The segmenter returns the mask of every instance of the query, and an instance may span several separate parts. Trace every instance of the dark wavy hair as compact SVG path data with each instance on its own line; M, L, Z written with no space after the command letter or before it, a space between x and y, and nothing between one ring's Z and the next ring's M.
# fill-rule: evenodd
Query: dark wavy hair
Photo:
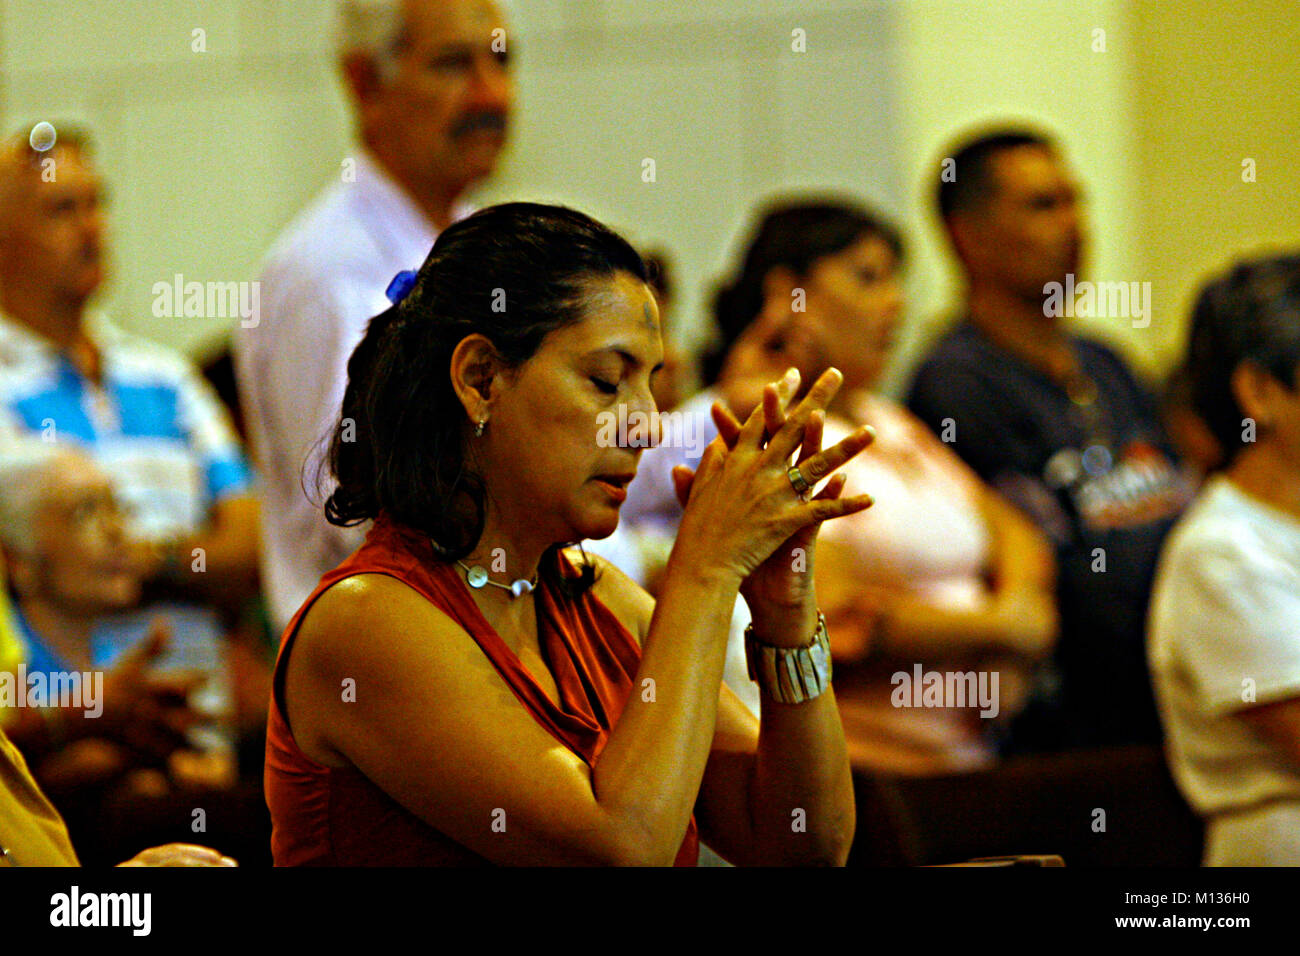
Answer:
M621 271L647 282L647 268L628 241L588 216L569 208L528 203L512 203L488 207L449 227L439 236L407 297L372 320L348 363L348 380L339 421L331 437L327 462L338 484L325 505L326 520L338 526L354 525L385 512L395 523L429 537L440 555L450 561L462 559L476 547L486 524L485 482L467 463L467 444L473 434L450 377L451 354L463 339L477 332L489 339L509 370L518 369L535 354L548 334L584 318L593 280L611 279ZM593 564L583 561L580 579L563 579L554 556L558 543L545 553L538 573L571 598L587 590L595 580Z
M1243 447L1243 413L1232 390L1231 377L1241 364L1250 361L1293 392L1300 384L1296 379L1300 358L1300 255L1291 255L1241 263L1226 274L1208 283L1202 290L1193 311L1186 363L1191 382L1192 405L1221 445L1228 465Z
M764 282L768 274L777 267L785 267L798 277L806 276L820 259L841 252L864 238L880 238L887 244L897 259L902 260L903 248L899 231L876 214L851 202L832 198L802 201L782 200L764 210L746 251L738 274L716 291L713 307L716 330L714 341L702 359L701 372L706 386L716 383L728 352L762 310L764 299Z

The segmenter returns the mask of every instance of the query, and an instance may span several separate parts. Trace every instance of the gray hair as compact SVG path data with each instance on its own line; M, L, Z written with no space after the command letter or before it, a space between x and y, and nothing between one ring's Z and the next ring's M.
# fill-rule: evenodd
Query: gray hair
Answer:
M5 440L5 448L0 454L0 542L14 554L29 555L36 551L36 520L56 469L70 458L81 459L86 454L66 444L57 444L33 436Z
M338 3L335 42L336 55L341 59L352 54L362 54L373 60L382 74L387 74L394 65L395 51L402 39L406 24L402 0L342 0Z

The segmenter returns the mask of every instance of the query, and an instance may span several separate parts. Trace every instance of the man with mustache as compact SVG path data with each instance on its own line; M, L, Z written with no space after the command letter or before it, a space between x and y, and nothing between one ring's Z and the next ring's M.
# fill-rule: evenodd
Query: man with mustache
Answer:
M346 363L370 319L389 305L384 293L397 272L420 268L439 232L468 212L460 199L467 189L492 173L504 143L513 93L508 61L513 37L493 0L342 0L339 7L339 61L353 106L360 149L340 163L340 178L276 241L262 277L260 322L235 332L236 367L253 449L263 475L263 577L272 624L280 630L321 578L361 543L364 529L331 527L319 506L329 492L317 484L324 436L334 423L346 383Z

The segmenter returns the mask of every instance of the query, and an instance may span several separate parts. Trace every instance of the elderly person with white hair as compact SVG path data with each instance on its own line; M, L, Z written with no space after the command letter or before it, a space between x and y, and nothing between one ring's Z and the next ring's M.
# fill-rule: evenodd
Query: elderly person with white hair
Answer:
M104 648L95 648L94 627L103 615L133 604L139 597L141 580L127 557L123 516L109 479L85 452L33 438L7 442L0 456L0 542L13 593L13 619L25 654L16 669L0 675L0 718L7 718L9 734L36 764L38 775L57 791L112 779L143 763L160 765L185 744L184 729L196 719L184 701L194 677L163 678L148 672L166 644L165 625L160 619L148 641L103 673ZM40 687L52 687L51 675L82 674L80 707L26 693L37 675L44 675Z
M360 149L341 162L340 177L281 236L269 255L261 281L261 314L257 325L236 330L234 340L236 371L252 447L262 475L262 576L271 622L280 631L322 576L362 543L364 528L335 528L325 521L319 506L330 490L311 487L320 471L319 443L336 422L346 382L346 363L371 318L389 306L385 293L397 272L418 269L440 231L469 212L461 195L492 172L504 143L512 96L506 23L496 3L487 0L345 0L339 4L337 58L353 108Z
M83 453L34 439L7 443L0 455L0 550L13 572L18 623L27 640L26 660L0 662L0 686L12 693L16 677L43 669L90 668L90 622L95 614L135 598L140 582L121 563L122 523L107 479ZM0 748L0 866L75 866L80 863L63 819L28 768L27 757L36 762L38 773L66 789L101 783L125 770L130 760L126 744L158 743L158 733L176 713L165 709L167 687L149 686L142 671L147 655L156 654L163 636L159 632L145 648L117 666L104 682L94 710L51 707L0 708ZM233 860L205 847L174 843L140 852L123 866L234 866ZM36 639L33 627L41 629L43 639Z

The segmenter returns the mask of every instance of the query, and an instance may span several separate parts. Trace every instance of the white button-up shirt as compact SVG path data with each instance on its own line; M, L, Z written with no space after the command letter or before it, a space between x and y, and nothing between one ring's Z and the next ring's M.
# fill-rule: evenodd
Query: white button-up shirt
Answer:
M255 327L235 329L235 362L251 443L260 470L263 580L272 621L281 631L320 580L361 544L367 526L340 529L326 522L322 506L334 486L325 461L329 435L339 418L346 381L346 366L370 319L390 306L384 292L397 272L421 267L438 234L411 198L386 173L373 158L362 154L356 159L355 180L333 184L285 230L269 253L261 279L261 315Z

